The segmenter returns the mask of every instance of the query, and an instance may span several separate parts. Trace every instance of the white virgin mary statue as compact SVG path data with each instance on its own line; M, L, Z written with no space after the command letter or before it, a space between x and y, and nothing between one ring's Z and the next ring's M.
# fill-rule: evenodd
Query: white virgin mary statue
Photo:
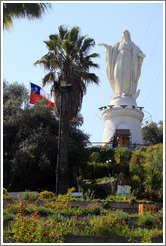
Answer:
M125 30L122 33L122 40L121 42L117 42L114 46L110 46L106 44L99 44L100 46L104 46L106 49L106 69L107 75L113 91L116 97L121 96L129 96L136 100L137 96L138 98L139 92L137 89L138 80L140 76L142 63L145 56L143 53L131 40L129 31Z

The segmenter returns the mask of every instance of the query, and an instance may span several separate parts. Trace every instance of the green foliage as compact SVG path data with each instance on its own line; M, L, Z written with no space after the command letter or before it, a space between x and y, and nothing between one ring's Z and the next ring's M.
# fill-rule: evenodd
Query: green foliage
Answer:
M158 191L162 191L163 187L163 145L161 144L156 144L158 145L151 146L147 149L146 154L145 165L144 163L145 177L144 184L146 189L150 191L154 190Z
M106 201L103 203L103 207L104 209L108 209L109 207L109 203L110 202Z
M140 216L138 219L138 225L146 227L157 227L158 224L159 226L159 219L155 216L151 214L147 214Z
M90 201L94 199L94 191L92 191L89 189L85 192L83 192L83 199L87 201Z
M14 213L8 213L6 214L7 213L3 214L3 221L7 221L5 220L9 221L15 219L16 215L15 217Z
M137 203L137 201L136 197L132 196L134 197L130 197L128 200L128 201L130 205L134 203Z
M4 220L12 220L10 227L4 229L4 237L8 242L19 243L63 243L66 235L87 235L91 236L95 235L102 236L125 236L130 238L130 241L134 241L134 237L140 236L142 238L141 242L151 242L152 238L156 236L162 236L162 230L156 229L150 230L139 228L130 230L127 224L129 215L121 210L111 211L113 212L103 211L100 206L94 205L88 208L80 209L82 208L72 208L69 204L71 193L75 190L72 188L64 195L60 195L53 200L47 199L44 206L37 206L34 204L28 204L26 200L21 200L16 204L7 205L3 215L8 215ZM146 214L142 216L138 216L140 225L144 226L152 226L161 228L163 215L163 211L161 210L155 215ZM16 214L10 214L9 211L15 211ZM48 216L44 218L39 216L39 214ZM13 238L10 238L10 233L13 233Z
M142 187L142 181L140 177L141 176L135 175L134 175L131 177L132 191L135 191L137 189L141 189Z
M125 212L122 210L118 209L112 212L116 217L117 217L125 221L125 222L129 222L128 221L129 216L128 213Z
M119 147L115 149L114 155L116 163L122 165L127 165L130 159L130 152L127 148L121 147Z
M4 158L4 166L3 170L4 186L9 190L15 191L26 190L39 190L43 189L54 190L56 181L55 172L57 157L58 129L58 120L50 109L43 103L29 107L28 91L24 86L17 83L9 84L4 81L4 90L3 99L4 103L3 120L4 140L3 144ZM85 147L88 140L88 136L82 133L77 127L77 119L75 119L75 123L73 122L71 126L70 137L69 163L71 164L71 170L77 170L73 168L78 167L85 157ZM73 171L72 180L76 180L77 174Z
M8 200L12 199L8 194L8 193L6 188L3 188L3 200Z
M38 199L39 195L40 194L30 193L30 191L26 190L23 194L23 199L27 200L36 201Z
M142 237L141 242L142 243L150 243L152 242L152 238L154 237L163 236L163 232L164 231L155 229L149 230L145 228L142 228L138 227L140 228L135 228L134 230L132 229L130 233L131 238L130 242L132 239L132 238L137 237ZM134 243L137 243L135 242L137 241L133 240Z
M106 197L106 201L113 202L118 202L123 201L123 196L120 196L117 194L113 195L109 195Z
M108 177L105 177L96 179L95 180L96 183L104 182L110 180L110 178Z
M46 224L43 219L39 217L38 213L35 213L30 216L25 216L22 214L18 214L14 222L11 222L11 227L14 234L13 239L15 244L16 243L62 243L63 241L63 237L59 229L54 227L56 226L50 223ZM5 237L10 237L6 233Z
M149 124L149 125L142 128L142 132L143 140L148 143L146 144L154 145L159 143L163 143L163 122L161 121L160 120L159 124L153 122Z
M3 195L6 195L7 197L8 193L6 188L5 188L3 188Z
M87 150L89 157L89 162L91 162L90 157L91 156L93 152L99 153L101 157L101 158L100 162L104 163L108 160L111 160L113 164L115 162L114 157L114 150L109 148L101 147L88 147Z
M7 30L9 30L13 25L13 19L16 18L20 18L27 17L28 19L39 18L40 18L47 8L48 5L49 7L49 4L45 3L4 3L3 6L3 28Z
M82 169L80 170L81 172L82 177L86 177L86 179L93 179L102 178L108 176L108 172L109 170L113 170L114 167L112 166L115 164L109 163L96 162L92 161L94 162L89 162L83 165L82 164Z
M143 167L143 165L145 161L145 153L137 150L135 151L133 151L131 157L129 165L130 169L130 173L131 172L142 177L144 172Z
M91 206L83 211L87 214L96 215L96 216L101 214L101 207L97 205L91 205Z
M101 235L108 236L113 235L122 236L128 236L129 234L129 229L125 221L124 220L117 217L111 213L110 213L106 215L102 215L98 217L96 217L90 220L90 225L92 228L91 235Z
M98 152L93 152L90 156L90 161L95 162L101 162L101 154Z
M55 197L55 193L54 193L50 191L45 191L47 190L40 192L39 195L39 199L50 199L54 197Z
M131 177L131 181L132 191L139 189L139 190L143 191L144 189L143 183L144 177L144 171L145 155L145 151L136 150L132 152L131 158L129 164L130 171L132 176Z
M114 155L115 160L118 168L116 175L117 181L119 185L129 185L130 183L130 179L129 166L129 162L131 157L131 153L130 152L127 148L119 147L120 148L115 148Z
M39 206L35 209L37 210L39 214L44 215L52 214L53 212L53 210L49 208L47 208L43 206Z

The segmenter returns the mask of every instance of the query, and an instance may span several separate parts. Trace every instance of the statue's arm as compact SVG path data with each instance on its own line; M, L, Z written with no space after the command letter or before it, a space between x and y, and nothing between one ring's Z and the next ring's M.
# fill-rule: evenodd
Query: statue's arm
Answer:
M104 46L107 50L109 47L110 46L104 43L100 43L97 45L102 46Z

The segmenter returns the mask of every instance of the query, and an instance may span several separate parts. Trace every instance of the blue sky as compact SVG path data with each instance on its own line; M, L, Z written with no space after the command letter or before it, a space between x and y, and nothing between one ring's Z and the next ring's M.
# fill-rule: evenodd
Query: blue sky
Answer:
M126 29L130 31L131 39L146 55L142 67L141 75L137 85L141 92L137 100L137 106L143 106L145 111L145 118L151 115L153 121L157 123L163 119L163 25L163 3L159 1L153 2L73 2L59 2L51 2L52 8L44 14L41 19L30 21L26 19L14 19L14 27L9 31L3 31L3 78L12 83L16 81L25 85L27 89L30 89L29 81L41 86L42 79L46 73L41 66L33 66L33 63L47 53L47 49L43 41L48 40L49 35L58 33L58 27L63 24L69 28L76 26L80 27L82 35L87 35L95 40L96 46L90 51L100 53L100 57L94 60L99 64L100 68L94 71L99 77L100 81L99 85L88 85L87 92L84 97L81 112L84 118L84 123L81 128L85 133L89 134L91 142L101 142L103 137L104 123L102 117L102 113L98 108L102 106L109 105L110 101L110 96L114 96L107 77L106 72L105 48L97 45L99 43L105 43L112 45L121 40L122 31ZM43 89L49 93L49 85Z

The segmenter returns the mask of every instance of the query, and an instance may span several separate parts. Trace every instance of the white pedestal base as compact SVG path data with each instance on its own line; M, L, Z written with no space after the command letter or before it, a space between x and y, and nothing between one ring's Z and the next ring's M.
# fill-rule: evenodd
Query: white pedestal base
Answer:
M104 143L108 143L118 129L126 129L130 130L130 135L131 143L142 144L141 123L144 115L142 111L141 110L137 108L136 102L130 97L116 97L111 101L111 105L115 105L113 107L108 109L104 110L102 114L104 122L105 122L104 132L103 141ZM119 105L128 105L124 108Z

